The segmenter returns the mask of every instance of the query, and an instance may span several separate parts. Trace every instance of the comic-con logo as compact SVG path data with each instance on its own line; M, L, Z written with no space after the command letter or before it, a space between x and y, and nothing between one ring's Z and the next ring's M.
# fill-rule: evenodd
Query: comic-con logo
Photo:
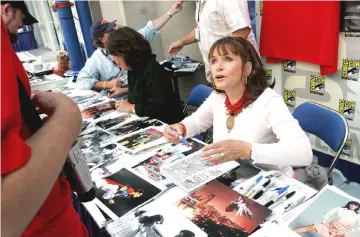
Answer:
M296 61L287 61L283 63L283 69L285 72L289 72L294 73L296 72Z
M357 60L343 59L342 70L341 78L343 79L357 81L359 80L359 74L360 64L360 60Z
M350 37L359 38L360 36L360 32L344 32L345 37Z
M351 146L352 142L352 139L348 139L347 141L346 139L346 142L342 151L341 154L348 156L350 155Z
M283 97L285 104L291 107L295 107L296 101L296 94L295 90L289 90L285 89L284 92Z
M272 69L264 69L266 78L267 79L267 83L269 87L273 89L275 85L275 78L273 78L272 73Z
M353 121L354 119L356 107L356 102L342 99L340 99L339 102L339 113L340 113L347 119Z
M325 91L325 77L323 76L319 76L311 75L310 82L310 93L322 95L324 95Z

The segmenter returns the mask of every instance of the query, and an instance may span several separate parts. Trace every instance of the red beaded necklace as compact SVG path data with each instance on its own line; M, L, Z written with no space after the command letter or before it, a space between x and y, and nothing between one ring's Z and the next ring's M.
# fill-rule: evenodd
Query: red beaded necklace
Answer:
M231 130L234 126L235 121L235 117L240 113L242 112L242 111L246 106L246 102L248 101L249 95L248 93L247 93L242 96L242 97L237 103L233 104L232 105L230 101L228 95L226 95L225 106L227 110L227 112L226 110L228 116L226 125L229 132L231 131Z

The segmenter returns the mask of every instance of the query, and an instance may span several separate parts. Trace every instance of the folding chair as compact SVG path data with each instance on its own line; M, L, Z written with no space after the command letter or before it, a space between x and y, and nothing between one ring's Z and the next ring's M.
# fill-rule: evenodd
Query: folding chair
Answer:
M330 175L336 164L345 145L345 143L348 137L349 130L348 125L345 118L341 114L336 111L316 103L310 102L306 102L297 107L293 113L293 117L298 120L299 124L304 131L314 135L318 137L326 143L330 148L336 152L336 153L332 162L328 169L327 173L328 177L332 177Z
M191 106L200 107L204 101L208 98L213 91L214 90L210 87L203 85L196 85L191 91L188 97L187 103L185 105L183 111L186 117L188 114L188 113L187 109L189 105ZM206 140L209 136L209 130L204 133L202 140L200 136L196 136L196 138L205 142L206 142Z

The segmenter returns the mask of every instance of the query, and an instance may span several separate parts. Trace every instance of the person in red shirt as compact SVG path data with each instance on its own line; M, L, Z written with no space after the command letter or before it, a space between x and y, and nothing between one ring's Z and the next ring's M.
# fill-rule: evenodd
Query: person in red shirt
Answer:
M1 201L2 222L0 236L5 237L31 236L42 237L88 237L88 232L72 205L70 185L66 179L59 177L68 153L81 128L82 122L80 112L76 104L63 94L50 92L39 92L35 94L32 101L39 110L48 116L45 124L36 132L31 133L22 116L23 103L19 95L30 96L30 84L26 73L11 45L16 39L17 30L24 24L29 25L37 23L36 19L30 15L24 1L1 1L1 114L1 174L2 178Z

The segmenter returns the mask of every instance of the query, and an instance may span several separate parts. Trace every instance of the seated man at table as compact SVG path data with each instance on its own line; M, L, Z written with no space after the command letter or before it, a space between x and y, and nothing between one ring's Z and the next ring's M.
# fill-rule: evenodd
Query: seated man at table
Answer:
M149 42L144 39L138 32L128 27L121 27L110 35L106 45L107 50L112 56L113 61L120 66L121 70L128 70L128 81L129 85L128 100L122 100L117 102L115 106L119 112L125 112L134 113L141 117L145 117L155 118L167 123L179 122L184 117L179 98L174 91L172 86L172 82L170 78L170 73L165 70L156 60L155 55L153 55Z
M123 88L124 84L127 84L126 80L119 79L120 77L125 76L127 72L119 68L112 60L110 55L105 48L107 39L112 32L118 28L115 21L111 22L103 21L96 21L91 28L91 32L94 43L98 48L87 61L83 69L79 72L76 83L79 89L92 89L97 91L108 90L111 98L120 96L125 94L128 92L128 88ZM151 42L157 34L160 29L167 23L172 16L182 10L183 2L182 0L178 0L167 13L160 17L147 23L146 26L138 31L148 42Z

